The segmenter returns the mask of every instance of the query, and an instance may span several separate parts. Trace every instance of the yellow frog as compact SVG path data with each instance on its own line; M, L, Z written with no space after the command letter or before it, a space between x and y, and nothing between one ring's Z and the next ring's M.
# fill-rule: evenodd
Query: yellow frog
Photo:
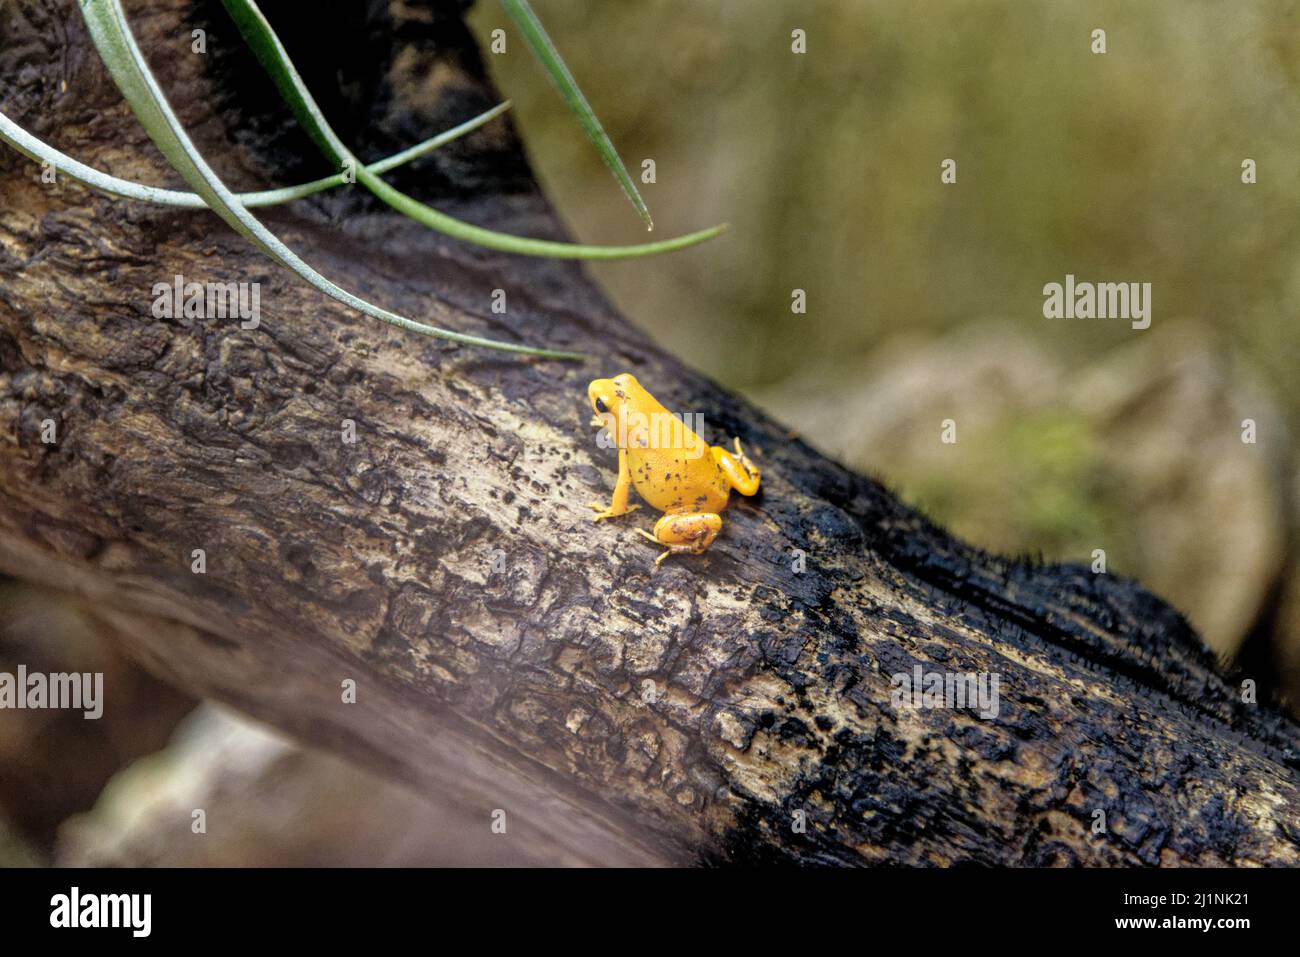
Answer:
M634 485L642 500L665 513L655 525L653 534L637 528L638 533L668 549L656 559L656 567L671 554L702 554L716 538L722 526L721 512L727 505L731 488L747 496L757 493L761 478L759 469L744 455L737 437L734 455L722 447L710 447L681 419L674 416L649 394L631 374L625 373L611 379L592 380L587 392L594 415L591 425L606 427L618 448L618 478L608 507L600 502L591 503L597 521L622 515L640 506L628 504L629 488Z

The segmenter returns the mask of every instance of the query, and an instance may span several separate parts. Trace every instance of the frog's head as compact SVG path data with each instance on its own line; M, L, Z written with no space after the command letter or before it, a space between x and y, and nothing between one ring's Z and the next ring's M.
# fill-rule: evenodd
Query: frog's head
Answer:
M619 417L624 409L636 403L635 395L641 390L638 382L631 374L625 373L610 379L598 379L591 382L588 388L588 398L594 413L593 425L606 424L605 416Z

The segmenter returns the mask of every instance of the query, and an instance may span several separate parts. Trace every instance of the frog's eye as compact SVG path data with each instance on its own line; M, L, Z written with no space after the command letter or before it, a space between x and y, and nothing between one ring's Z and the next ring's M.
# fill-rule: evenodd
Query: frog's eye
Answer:
M608 407L603 398L597 397L595 401L595 407L598 413L604 414L604 413L608 412Z

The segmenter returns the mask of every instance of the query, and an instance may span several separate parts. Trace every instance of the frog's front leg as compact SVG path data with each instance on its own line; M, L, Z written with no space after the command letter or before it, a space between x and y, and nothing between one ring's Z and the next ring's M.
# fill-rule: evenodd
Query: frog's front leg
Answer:
M619 448L619 468L618 477L608 506L598 502L588 503L597 513L594 517L594 521L600 521L607 518L617 517L637 509L639 505L628 505L628 499L631 487L631 475L628 457L628 450Z
M667 548L656 560L656 567L672 554L702 554L713 542L722 527L722 519L717 513L707 512L689 513L667 513L656 523L653 534L637 528L639 534Z

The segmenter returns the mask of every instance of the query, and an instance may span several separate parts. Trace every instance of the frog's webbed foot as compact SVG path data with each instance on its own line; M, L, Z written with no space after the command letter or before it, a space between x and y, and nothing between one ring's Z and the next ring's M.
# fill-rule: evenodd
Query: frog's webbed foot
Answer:
M655 526L653 534L642 529L636 529L638 534L668 549L656 558L656 567L672 554L703 554L712 543L721 529L722 521L718 514L709 512L694 513L669 513L662 516Z
M593 521L598 522L605 519L618 517L640 508L639 504L624 505L620 510L611 505L598 501L587 504L598 514L593 516Z

